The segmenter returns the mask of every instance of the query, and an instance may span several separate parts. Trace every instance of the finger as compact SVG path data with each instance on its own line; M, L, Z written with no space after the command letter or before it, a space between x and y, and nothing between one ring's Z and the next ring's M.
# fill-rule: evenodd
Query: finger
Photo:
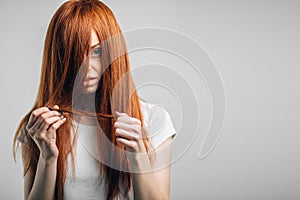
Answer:
M53 108L48 108L52 111L53 110L58 110L56 111L61 112L63 111L59 111L59 106L58 105L54 105Z
M59 116L53 116L55 117L50 117L44 120L40 126L40 128L39 126L40 131L44 131L48 130L48 129L52 124L58 122L56 121L61 120L61 117Z
M58 105L54 105L53 109L54 108L55 109L59 109L59 106Z
M39 132L39 129L41 125L43 122L44 121L40 121L39 119L31 126L32 127L28 130L30 135L33 136L38 132Z
M60 112L56 111L50 111L46 112L42 114L38 117L38 118L37 122L36 120L37 128L40 129L40 127L44 122L45 120L51 117L57 116L61 117L62 115Z
M125 112L124 114L118 114L117 117L117 121L120 121L125 123L134 124L141 125L141 121L139 119L132 117L128 116Z
M29 128L31 135L32 135L38 131L41 127L45 120L49 118L49 117L58 116L60 117L60 113L56 111L49 111L48 109L48 111L44 113L39 116L34 124Z
M117 128L115 133L116 135L116 136L124 138L128 140L132 140L137 141L139 138L137 134L133 134L123 129Z
M130 141L126 139L118 137L117 139L116 137L116 141L121 144L122 144L126 147L133 149L135 149L135 148L137 145L137 143L133 141Z
M118 115L127 115L127 113L125 113L116 111L114 112Z
M62 115L63 113L63 112L59 110L59 106L58 105L54 105L53 108L48 107L50 111L56 110L57 111L61 113Z
M48 111L49 111L47 107L42 107L37 109L36 109L33 111L32 112L28 121L26 128L28 130L32 127L38 118L39 115Z
M49 130L53 131L56 131L62 124L66 122L66 118L62 119L61 119L51 125L48 130L51 131Z
M140 134L141 132L141 126L139 125L133 124L129 124L118 121L114 123L114 127L117 128L123 129L129 132L134 132L132 133Z
M135 124L140 125L141 125L141 121L139 119L132 117L131 118L131 119Z

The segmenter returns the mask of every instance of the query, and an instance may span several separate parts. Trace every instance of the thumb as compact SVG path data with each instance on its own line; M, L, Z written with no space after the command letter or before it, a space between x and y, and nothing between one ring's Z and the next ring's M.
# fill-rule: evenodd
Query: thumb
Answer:
M59 109L59 106L58 105L54 105L53 109L54 108L55 109Z

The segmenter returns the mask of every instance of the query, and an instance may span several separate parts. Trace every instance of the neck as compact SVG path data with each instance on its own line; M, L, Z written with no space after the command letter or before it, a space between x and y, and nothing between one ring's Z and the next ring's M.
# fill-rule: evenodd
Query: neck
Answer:
M82 101L83 103L81 107L81 109L85 110L86 111L94 112L95 110L95 94L84 94L82 97Z
M79 108L79 109L90 112L95 112L95 94L83 94L80 98L80 100L82 103ZM97 122L97 118L93 117L90 117L78 116L74 118L76 119L74 120L79 121L84 124L91 125L95 125Z

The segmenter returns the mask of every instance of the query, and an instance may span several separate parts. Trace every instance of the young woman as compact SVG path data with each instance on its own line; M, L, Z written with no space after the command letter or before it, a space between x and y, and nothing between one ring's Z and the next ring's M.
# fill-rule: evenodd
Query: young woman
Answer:
M20 143L24 170L24 199L132 199L146 200L169 199L170 178L171 142L176 133L169 114L162 106L143 101L138 97L130 72L130 68L126 45L119 26L111 10L104 4L97 0L74 0L66 2L58 8L49 25L45 39L40 84L37 97L33 107L24 117L17 128L14 140L14 157ZM163 163L163 167L158 170L158 166Z

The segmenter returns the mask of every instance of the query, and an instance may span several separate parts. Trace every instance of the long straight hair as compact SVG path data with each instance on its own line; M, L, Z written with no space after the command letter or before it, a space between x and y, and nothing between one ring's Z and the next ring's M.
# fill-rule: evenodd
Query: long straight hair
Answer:
M60 6L53 16L48 27L44 45L40 82L37 96L34 105L27 114L23 117L18 126L15 134L13 146L14 159L19 145L17 139L23 130L28 142L28 148L22 148L22 156L24 161L24 176L29 172L34 178L36 171L40 152L37 146L29 135L25 127L32 111L40 107L46 106L51 107L57 104L61 108L68 109L72 109L72 101L76 76L85 59L85 55L89 55L91 40L91 30L93 29L96 33L100 42L104 42L115 35L119 36L102 46L102 64L107 66L103 73L99 82L95 100L96 112L108 114L113 114L116 110L120 112L126 112L129 116L137 118L141 120L143 142L148 153L155 151L147 133L144 128L144 121L141 108L139 96L135 90L135 86L130 73L130 67L126 44L119 26L112 11L103 3L97 0L72 0L64 3ZM67 120L57 131L57 139L56 143L59 150L59 155L57 163L57 171L55 195L56 199L63 199L63 188L66 178L68 167L68 156L71 155L73 164L75 156L74 143L71 133L74 129L71 116L66 115ZM125 187L126 195L132 186L130 172L115 169L100 162L99 170L101 174L105 175L106 183L107 200L111 200L121 192L119 185L120 180ZM112 144L124 150L124 147L116 142L115 131L113 127L114 119L102 119L97 120L106 136ZM123 155L108 148L104 149L100 149L107 155L114 158L114 162L120 165L128 165L128 159L125 163ZM122 84L117 83L122 77ZM112 97L114 101L112 104Z

